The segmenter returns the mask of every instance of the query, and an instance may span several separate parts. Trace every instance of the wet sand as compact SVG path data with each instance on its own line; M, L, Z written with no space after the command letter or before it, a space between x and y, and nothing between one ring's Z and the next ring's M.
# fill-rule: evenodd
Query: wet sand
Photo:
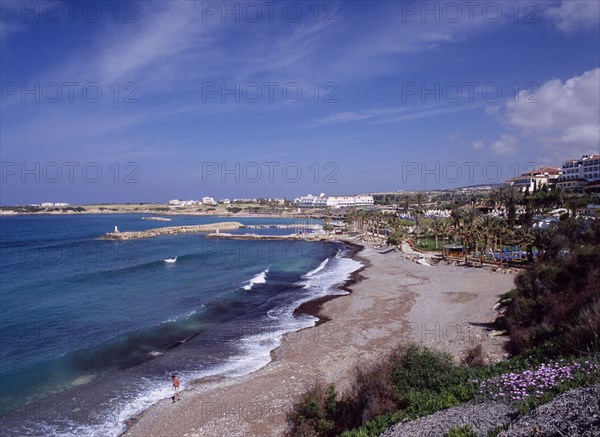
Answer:
M513 287L513 275L493 272L487 269L468 268L442 264L433 267L416 264L397 251L384 254L368 247L354 256L366 266L346 285L353 291L349 295L322 299L304 304L298 311L317 314L321 319L317 326L285 335L281 345L273 351L271 363L259 370L244 376L183 383L186 390L182 393L180 402L173 403L168 399L159 402L133 421L125 436L194 436L216 435L239 436L280 436L286 429L285 414L294 398L316 381L333 382L340 391L347 389L356 363L376 360L384 356L397 344L414 341L451 352L458 360L464 350L477 344L482 344L487 355L494 359L502 358L504 338L491 336L485 325L493 321L496 315L492 308L500 295Z

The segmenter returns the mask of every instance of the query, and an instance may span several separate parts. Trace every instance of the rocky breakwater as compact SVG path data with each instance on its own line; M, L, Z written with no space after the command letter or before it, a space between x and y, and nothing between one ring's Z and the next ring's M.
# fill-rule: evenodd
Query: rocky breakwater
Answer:
M168 235L173 235L187 233L216 232L238 229L245 226L238 222L219 222L221 223L216 223L200 225L174 226L155 228L141 231L123 232L108 232L99 239L106 240L123 240L147 238Z
M249 234L214 233L208 233L205 238L231 239L238 240L297 240L320 241L336 240L339 239L339 235L337 236L321 234L302 234L280 235L263 235L251 233Z

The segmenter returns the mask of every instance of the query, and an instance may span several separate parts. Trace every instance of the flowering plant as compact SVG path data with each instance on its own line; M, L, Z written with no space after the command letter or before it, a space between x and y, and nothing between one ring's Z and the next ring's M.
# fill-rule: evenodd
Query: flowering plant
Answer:
M479 385L480 394L495 400L499 400L519 402L528 400L532 398L538 398L566 383L573 382L577 379L594 377L600 370L600 366L588 360L582 361L568 362L564 360L542 364L536 370L527 370L516 373L504 373L494 378L482 380L473 380L472 382Z

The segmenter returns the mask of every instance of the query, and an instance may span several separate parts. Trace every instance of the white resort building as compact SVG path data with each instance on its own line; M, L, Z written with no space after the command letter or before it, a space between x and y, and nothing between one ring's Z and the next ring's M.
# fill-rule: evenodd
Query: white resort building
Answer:
M544 186L551 188L559 181L561 174L561 169L557 167L552 167L546 166L530 172L524 173L518 177L507 180L505 184L521 190L521 191L525 191L529 190L531 192Z
M369 195L336 196L326 196L323 192L319 196L307 195L295 199L295 203L301 208L322 208L329 207L334 208L353 207L370 206L374 205L374 201L373 196Z
M563 189L572 190L582 188L594 183L600 181L600 155L583 155L581 159L572 159L564 161L562 168L562 174L558 183Z

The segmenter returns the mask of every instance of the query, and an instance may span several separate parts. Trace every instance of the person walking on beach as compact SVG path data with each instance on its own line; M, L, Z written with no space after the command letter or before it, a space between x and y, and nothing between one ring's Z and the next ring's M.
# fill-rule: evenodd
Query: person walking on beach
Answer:
M172 397L173 403L174 403L179 400L180 400L179 389L180 385L180 381L177 375L173 374L172 377L172 384L174 392L174 394Z

